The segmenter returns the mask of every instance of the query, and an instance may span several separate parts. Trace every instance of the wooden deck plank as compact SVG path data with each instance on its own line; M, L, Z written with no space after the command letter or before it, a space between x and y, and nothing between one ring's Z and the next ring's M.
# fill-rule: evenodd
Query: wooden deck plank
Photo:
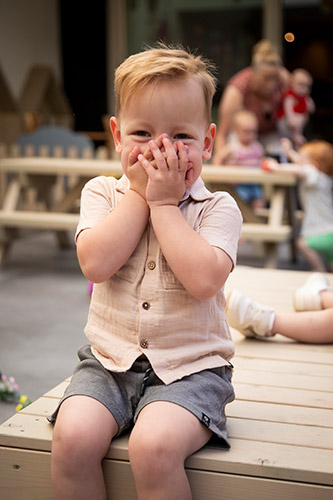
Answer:
M35 416L46 417L53 413L53 411L57 408L58 402L58 398L52 398L44 396L44 397L39 398L28 406L21 410L20 414L34 415Z
M69 382L70 381L66 380L48 391L45 395L45 396L53 398L60 399L62 396L66 388L69 384Z
M225 288L227 292L233 289L238 289L253 299L271 306L274 304L275 310L288 311L293 311L293 293L296 288L303 285L310 273L306 271L300 271L269 269L264 270L248 266L236 266L235 270L229 275ZM329 280L333 287L333 277L331 272L325 275Z
M257 372L274 373L284 373L288 372L297 375L309 375L309 367L308 363L300 361L294 361L291 363L287 360L259 358L255 357L251 358L245 355L241 356L238 350L236 358L232 361L236 371L240 369L249 369ZM333 377L333 365L324 364L320 363L316 363L314 368L311 373L312 376L317 379L317 382L320 383L320 378Z
M279 373L265 372L265 385L267 386L282 387L309 390L307 391L317 391L319 383L317 379L309 375L300 375L292 373ZM234 371L233 382L236 383L245 383L249 384L262 385L262 372L244 369L238 369ZM333 401L333 390L332 379L321 378L320 383L320 388L321 392L328 392L328 398Z
M235 330L231 329L233 337L236 343L236 356L248 357L249 358L272 359L293 362L304 362L309 363L309 371L310 365L323 364L333 366L333 345L319 345L301 344L291 341L280 341L274 338L272 340L264 341L253 339L246 339Z
M233 417L283 423L300 424L309 426L313 426L333 428L332 410L319 408L301 407L293 405L278 404L263 402L244 401L237 399L227 406L226 411L228 418Z
M333 450L333 435L332 428L327 428L311 426L297 425L289 423L282 423L252 420L241 418L236 418L230 417L228 420L228 430L230 438L242 439L272 443L306 447L311 448Z
M315 391L310 391L299 389L293 389L270 386L262 385L257 385L241 383L234 383L236 398L240 400L259 402L277 403L282 404L314 408L333 409L333 401L331 396L327 392Z

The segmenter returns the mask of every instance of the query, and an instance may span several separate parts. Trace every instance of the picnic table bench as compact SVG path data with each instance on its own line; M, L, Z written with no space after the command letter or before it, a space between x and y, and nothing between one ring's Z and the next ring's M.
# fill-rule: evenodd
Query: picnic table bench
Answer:
M13 228L27 228L66 231L77 228L78 214L73 208L78 202L83 185L91 178L100 175L111 175L117 177L123 175L120 161L91 158L70 158L36 157L0 157L0 174L12 176L3 194L0 209L0 266L14 239ZM277 173L268 173L255 168L203 165L202 178L213 191L219 189L229 191L236 199L242 212L244 220L242 231L243 238L264 244L265 263L266 267L276 267L278 246L281 242L289 241L293 257L295 257L294 241L296 233L296 227L294 214L295 208L292 195L296 182L296 178ZM27 210L21 207L22 197L30 179L42 176L74 176L75 182L53 203L46 203L45 209ZM257 215L233 190L233 185L243 182L263 185L269 193L269 205L264 216ZM44 197L43 183L37 187Z
M230 451L206 446L186 460L185 467L191 485L193 500L329 500L333 499L333 345L307 345L291 341L280 336L264 341L246 339L233 329L236 353L233 363L235 367L233 382L237 399L227 406L228 424L231 446ZM50 471L50 457L52 429L46 418L55 408L69 380L66 380L5 422L0 427L0 500L53 500ZM256 300L272 305L279 311L292 311L292 290L303 284L309 272L260 269L238 266L230 276L225 289L238 288ZM133 500L137 498L128 456L128 436L124 435L114 440L103 462L104 473L109 500ZM333 285L332 275L327 276Z

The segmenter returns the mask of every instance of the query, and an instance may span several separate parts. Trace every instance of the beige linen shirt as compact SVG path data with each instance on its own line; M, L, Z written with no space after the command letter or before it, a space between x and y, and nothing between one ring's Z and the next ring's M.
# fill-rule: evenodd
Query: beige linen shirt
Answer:
M171 270L161 251L150 220L137 247L128 261L116 274L104 282L94 285L85 333L91 344L93 353L106 369L117 372L127 371L138 357L143 354L148 358L157 376L166 384L201 370L227 365L234 353L234 346L224 312L225 298L222 288L213 298L203 301L196 299L187 292ZM179 207L188 224L211 244L227 253L235 264L242 219L236 203L228 193L222 192L210 193L200 177L179 202ZM120 201L129 187L129 180L124 175L120 180L101 176L89 181L82 191L80 219L76 234L93 226L107 215Z

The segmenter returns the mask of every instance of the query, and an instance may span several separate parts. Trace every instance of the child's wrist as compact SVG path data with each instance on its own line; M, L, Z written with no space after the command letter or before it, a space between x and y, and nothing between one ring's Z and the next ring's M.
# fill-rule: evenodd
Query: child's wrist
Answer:
M138 190L132 187L130 187L128 192L133 196L139 201L143 201L145 205L147 205L147 201L144 195Z
M165 200L163 201L154 201L148 202L149 207L151 211L155 210L156 209L174 208L178 208L178 201L174 200Z

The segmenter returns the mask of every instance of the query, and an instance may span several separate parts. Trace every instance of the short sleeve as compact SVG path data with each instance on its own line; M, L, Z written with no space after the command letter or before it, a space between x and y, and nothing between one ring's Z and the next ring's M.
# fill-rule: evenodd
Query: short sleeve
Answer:
M306 165L303 167L305 172L306 176L303 182L305 186L309 187L317 185L319 181L319 170L317 169L312 165Z
M78 224L75 235L75 241L82 230L92 227L105 218L112 210L116 204L115 193L115 188L117 181L114 177L109 177L99 176L87 182L82 191L81 195L79 224Z
M203 237L213 246L220 248L229 255L234 265L236 264L238 244L241 233L242 221L242 216L238 206L234 199L227 192L216 192L213 199L208 202L203 212L199 227L199 234Z

